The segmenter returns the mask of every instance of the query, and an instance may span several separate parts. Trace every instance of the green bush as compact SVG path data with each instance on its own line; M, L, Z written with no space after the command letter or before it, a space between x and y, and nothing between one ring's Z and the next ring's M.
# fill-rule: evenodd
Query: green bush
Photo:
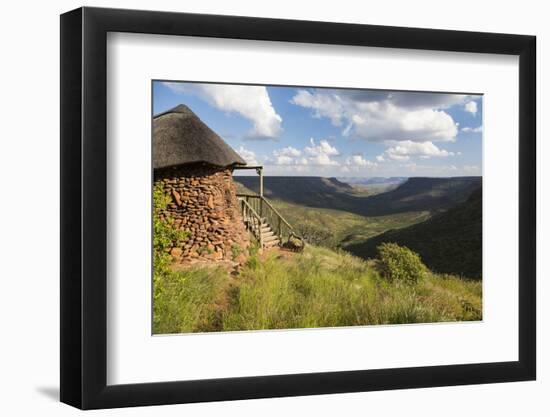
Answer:
M394 243L383 243L377 247L380 272L383 278L389 281L413 285L417 283L423 278L427 271L427 267L422 262L419 255L405 247L402 247Z
M173 227L174 220L171 217L166 215L162 216L162 212L172 199L163 189L161 184L156 184L153 190L153 262L155 274L162 275L167 271L171 258L168 252L174 247L181 243L188 235L188 233Z
M231 246L232 259L234 260L238 258L243 252L243 249L238 245L235 244Z

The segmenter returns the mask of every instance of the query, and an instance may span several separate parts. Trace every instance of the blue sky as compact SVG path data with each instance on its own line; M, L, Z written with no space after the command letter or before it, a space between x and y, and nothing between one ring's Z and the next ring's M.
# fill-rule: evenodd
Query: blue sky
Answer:
M204 122L217 133L249 163L265 165L265 175L286 175L356 177L385 176L448 176L481 175L482 159L482 95L410 92L385 90L365 90L243 85L154 81L153 86L153 113L155 114L185 103Z

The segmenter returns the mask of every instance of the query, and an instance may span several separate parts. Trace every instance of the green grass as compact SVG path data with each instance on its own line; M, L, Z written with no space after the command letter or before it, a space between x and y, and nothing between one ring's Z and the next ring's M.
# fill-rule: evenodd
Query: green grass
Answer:
M389 282L381 278L377 270L376 261L364 261L347 253L309 245L303 253L284 256L276 250L261 259L255 254L236 277L219 268L191 269L172 273L155 280L154 317L154 333L167 333L326 327L385 324L393 324L481 320L481 282L465 281L453 276L428 273L417 285L404 285L398 282Z
M158 334L194 332L199 331L211 331L218 329L217 319L220 306L216 303L223 302L228 287L229 279L227 271L221 268L207 267L200 268L162 274L154 277L153 322L153 333Z

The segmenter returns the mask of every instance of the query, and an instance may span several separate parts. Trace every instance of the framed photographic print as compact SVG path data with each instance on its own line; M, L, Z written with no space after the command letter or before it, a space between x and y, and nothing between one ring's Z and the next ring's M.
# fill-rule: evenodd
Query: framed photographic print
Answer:
M85 409L533 380L536 374L535 240L535 38L531 36L144 11L82 8L61 15L61 401Z

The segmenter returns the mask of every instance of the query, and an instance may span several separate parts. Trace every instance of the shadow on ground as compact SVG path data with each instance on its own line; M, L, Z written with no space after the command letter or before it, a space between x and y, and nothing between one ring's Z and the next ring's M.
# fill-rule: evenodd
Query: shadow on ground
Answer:
M36 387L36 391L51 400L55 401L59 401L60 393L59 387L55 386L49 386L47 387Z

